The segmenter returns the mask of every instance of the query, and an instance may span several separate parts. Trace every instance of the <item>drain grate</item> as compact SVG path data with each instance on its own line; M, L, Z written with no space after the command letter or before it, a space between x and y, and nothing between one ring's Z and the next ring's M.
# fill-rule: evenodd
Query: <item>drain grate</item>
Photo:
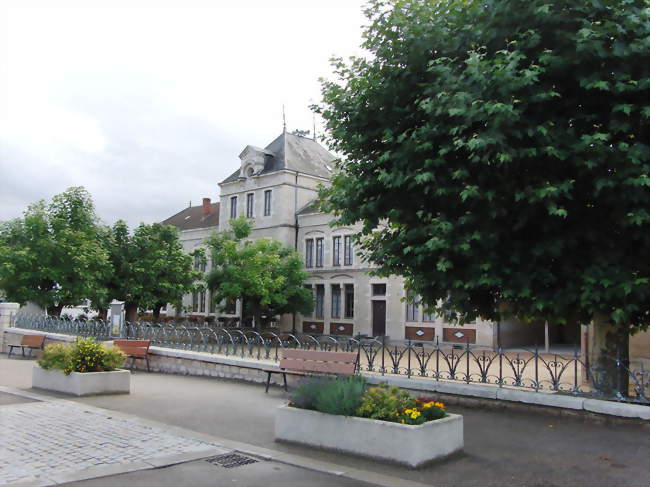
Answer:
M226 454L223 454L208 458L205 460L215 465L219 465L225 468L232 468L258 462L258 460L239 454L234 453L230 453Z

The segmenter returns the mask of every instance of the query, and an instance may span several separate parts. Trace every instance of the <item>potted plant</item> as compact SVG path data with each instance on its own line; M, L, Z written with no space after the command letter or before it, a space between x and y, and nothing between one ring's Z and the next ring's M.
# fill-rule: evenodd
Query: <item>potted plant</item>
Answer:
M425 397L415 398L403 390L383 384L366 390L363 377L356 376L351 378L321 379L312 380L299 385L292 393L292 401L287 405L279 407L276 414L275 431L275 440L291 442L385 460L413 467L417 467L433 460L445 457L463 449L463 419L461 415L448 413L444 404Z
M79 338L72 344L51 344L46 346L43 353L38 359L32 373L32 387L46 389L78 396L97 394L130 393L130 371L118 369L123 365L126 358L125 354L116 347L103 345L90 338Z

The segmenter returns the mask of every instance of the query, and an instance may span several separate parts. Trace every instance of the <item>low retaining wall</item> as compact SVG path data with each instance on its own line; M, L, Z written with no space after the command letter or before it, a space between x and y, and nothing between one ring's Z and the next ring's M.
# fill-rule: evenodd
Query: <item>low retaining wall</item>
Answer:
M622 403L562 394L520 390L495 386L447 381L437 381L432 379L367 373L362 373L370 384L387 383L422 394L431 395L447 403L470 407L480 407L520 409L528 411L534 409L545 413L580 415L600 419L638 419L650 421L650 406ZM277 363L272 361L261 361L192 351L155 347L150 348L149 362L152 371L166 373L235 379L264 384L267 376L262 370L268 368L277 368ZM46 335L45 343L70 342L74 341L74 337L53 333L14 328L5 329L5 346L2 352L6 353L6 344L19 343L22 336L29 334ZM279 374L272 374L271 384L282 385L282 376ZM146 370L145 360L135 360L135 370ZM300 379L288 375L287 379L290 385Z

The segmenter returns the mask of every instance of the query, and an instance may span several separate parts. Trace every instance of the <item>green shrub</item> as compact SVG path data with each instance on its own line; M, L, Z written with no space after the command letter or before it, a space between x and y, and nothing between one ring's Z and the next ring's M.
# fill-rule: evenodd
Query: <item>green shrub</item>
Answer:
M104 350L103 365L102 363L103 370L108 371L115 370L123 366L126 359L126 355L117 347L112 345L110 346L104 346Z
M386 421L396 422L400 421L404 410L412 408L416 406L416 400L410 396L407 392L395 386L389 386L385 384L381 384L378 386L368 389L361 399L361 403L356 412L357 416Z
M316 410L324 413L349 416L353 415L359 406L365 387L365 380L362 376L357 375L349 377L325 378L316 378L305 381L292 391L291 397L293 402L297 407Z
M315 410L316 408L316 397L318 393L325 384L330 382L334 379L330 378L319 377L317 378L311 378L303 380L290 392L291 401L297 408Z
M54 369L65 370L70 361L70 346L66 344L50 344L45 347L43 352L37 360L37 362L42 369Z
M125 354L115 346L106 346L100 343L95 342L93 338L77 338L74 344L70 345L66 344L54 344L46 346L44 352L38 360L38 364L45 369L58 369L63 371L67 376L72 372L86 372L109 371L115 370L123 365L126 358Z

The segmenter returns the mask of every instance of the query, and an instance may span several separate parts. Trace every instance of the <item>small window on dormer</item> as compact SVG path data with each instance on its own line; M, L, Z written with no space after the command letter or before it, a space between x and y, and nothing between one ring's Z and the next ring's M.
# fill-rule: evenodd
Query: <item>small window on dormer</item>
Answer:
M248 169L247 167L246 173L247 177L251 177L254 173L254 169L253 167L249 167Z

